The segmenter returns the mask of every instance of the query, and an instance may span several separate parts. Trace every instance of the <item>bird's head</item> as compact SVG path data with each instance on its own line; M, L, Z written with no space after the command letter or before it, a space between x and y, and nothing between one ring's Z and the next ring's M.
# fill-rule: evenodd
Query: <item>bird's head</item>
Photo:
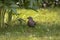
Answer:
M27 19L34 19L32 17L28 17Z

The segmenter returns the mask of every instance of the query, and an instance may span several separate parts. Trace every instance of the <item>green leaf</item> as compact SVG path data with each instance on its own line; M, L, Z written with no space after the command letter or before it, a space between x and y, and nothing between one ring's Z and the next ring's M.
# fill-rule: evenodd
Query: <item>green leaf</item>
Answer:
M4 6L3 5L1 1L0 2L0 7Z
M19 6L15 4L10 5L11 8L18 8Z
M13 14L14 14L18 15L17 10L15 8L11 8Z

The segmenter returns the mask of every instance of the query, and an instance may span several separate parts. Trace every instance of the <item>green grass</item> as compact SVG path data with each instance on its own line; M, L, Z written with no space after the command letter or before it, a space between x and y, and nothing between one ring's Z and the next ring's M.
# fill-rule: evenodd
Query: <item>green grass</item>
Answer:
M17 15L13 15L12 26L12 27L2 28L5 30L1 30L0 35L1 33L0 38L0 40L60 40L60 9L58 8L51 8L47 9L39 9L38 12L32 11L34 10L24 9L18 9L18 13L21 15L15 16ZM29 16L33 17L34 21L36 21L37 24L36 25L34 28L31 28L27 26L27 17L29 17ZM16 18L21 18L25 20L26 21L22 23L24 24L19 24L19 21L16 20ZM5 17L5 23L7 19L7 13ZM14 21L14 22L13 23L13 21ZM14 26L15 27L13 27L13 26Z
M0 40L60 40L60 36L49 36L39 37L34 36L36 35L31 35L31 34L27 36L23 35L19 35L18 33L6 33L5 35L1 35L0 38Z

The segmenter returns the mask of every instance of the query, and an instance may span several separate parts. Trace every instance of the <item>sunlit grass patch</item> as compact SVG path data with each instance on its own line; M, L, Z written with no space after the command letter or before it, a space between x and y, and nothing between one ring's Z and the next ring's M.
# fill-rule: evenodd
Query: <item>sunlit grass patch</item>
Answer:
M22 19L27 19L28 16L32 16L35 21L43 22L50 21L48 22L57 21L59 20L58 12L54 11L56 12L53 11L50 11L47 9L38 10L38 12L36 12L32 10L28 10L22 9L20 13L21 13L19 17L24 18Z
M55 22L60 20L59 16L60 17L58 14L59 14L58 11L56 11L52 10L52 11L48 9L41 9L37 11L39 12L33 11L35 10L31 10L27 9L29 10L25 9L21 9L17 11L19 12L17 13L21 14L16 16L17 15L13 15L12 19L15 20L17 18L21 18L27 20L27 17L31 16L31 18L32 16L34 20L38 22L47 22L45 21L50 22L55 21ZM5 20L6 22L6 18L7 18L5 15Z

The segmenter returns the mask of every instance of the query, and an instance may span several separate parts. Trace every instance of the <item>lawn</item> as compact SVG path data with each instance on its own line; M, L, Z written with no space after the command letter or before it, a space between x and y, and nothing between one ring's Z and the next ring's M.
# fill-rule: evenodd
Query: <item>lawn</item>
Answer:
M37 10L38 12L35 11L34 10L29 10L29 9L18 9L18 13L20 14L17 16L16 15L13 15L13 17L12 18L13 20L12 21L14 21L14 22L12 22L12 25L16 27L8 27L7 29L5 29L0 32L1 35L0 35L0 40L60 40L60 9L58 8L39 9L39 10ZM34 21L36 21L36 26L34 28L31 28L27 26L27 17L29 17L30 16L33 17ZM16 24L19 24L19 22L18 21L16 21L17 18L21 18L25 20L25 22L22 25L16 25ZM6 13L5 20L4 20L6 22L7 19L7 14ZM15 24L15 23L17 23ZM15 21L14 20L15 20Z

